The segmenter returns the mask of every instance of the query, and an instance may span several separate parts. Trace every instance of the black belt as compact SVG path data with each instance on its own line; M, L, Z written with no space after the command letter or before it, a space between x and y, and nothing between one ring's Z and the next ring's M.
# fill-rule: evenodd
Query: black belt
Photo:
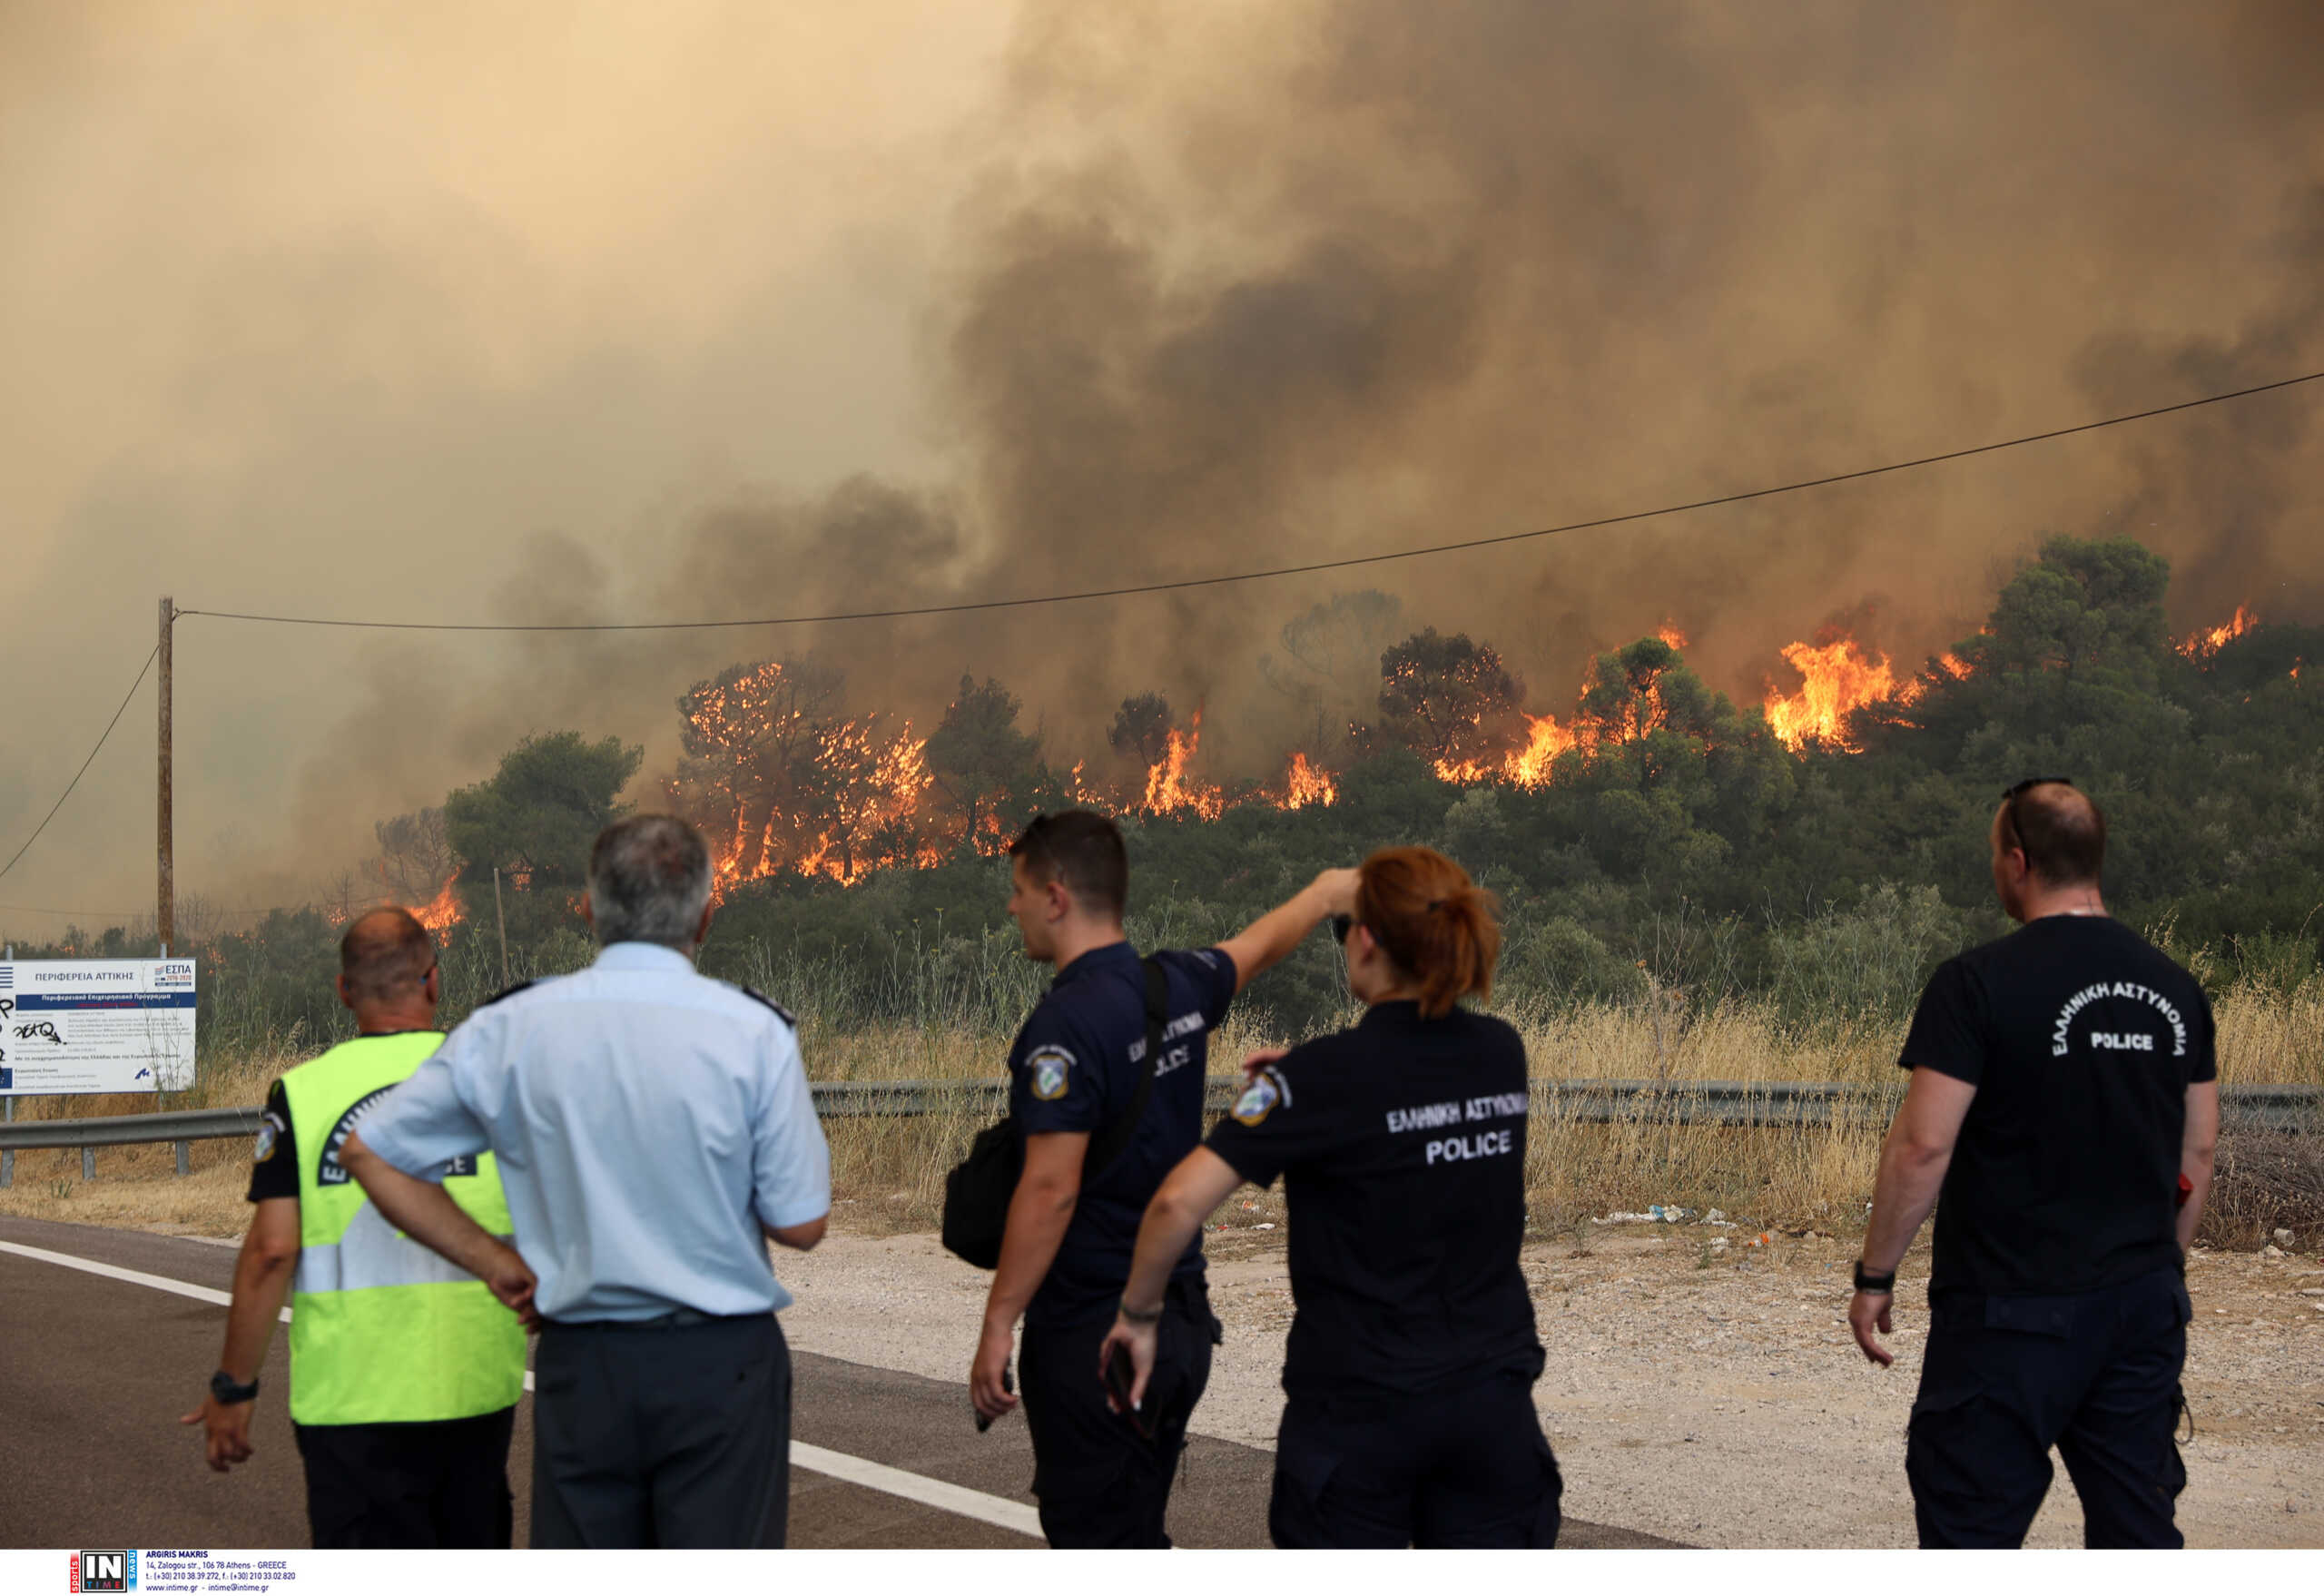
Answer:
M732 1324L769 1319L772 1315L771 1310L735 1315L711 1315L682 1307L663 1315L642 1320L612 1320L580 1321L548 1319L543 1321L544 1327L565 1331L659 1331L710 1325Z

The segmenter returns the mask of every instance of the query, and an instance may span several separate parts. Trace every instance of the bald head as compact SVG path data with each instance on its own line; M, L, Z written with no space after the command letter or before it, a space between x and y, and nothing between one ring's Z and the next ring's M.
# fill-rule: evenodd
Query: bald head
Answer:
M2003 803L1994 822L1994 850L1998 860L2014 850L2022 852L2027 872L2047 888L2097 886L2102 870L2106 834L2104 815L2088 795L2063 782L2043 782Z
M419 996L428 974L436 963L436 951L430 933L405 908L389 907L369 911L350 923L340 940L342 997L359 1011L364 1004L405 1001Z

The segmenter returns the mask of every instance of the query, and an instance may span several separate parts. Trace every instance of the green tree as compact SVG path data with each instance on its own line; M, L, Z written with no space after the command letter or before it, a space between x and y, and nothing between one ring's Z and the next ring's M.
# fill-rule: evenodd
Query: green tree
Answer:
M955 697L925 746L926 763L939 787L961 819L960 840L984 851L987 837L1008 841L1000 833L1013 798L1029 791L1037 779L1039 738L1018 729L1020 701L992 677L979 685L971 675L963 674Z
M2148 686L2153 684L2171 648L2162 601L2169 584L2169 563L2132 539L2087 540L2058 536L2043 542L2037 560L2021 570L1998 595L1986 633L1962 645L1960 653L1974 663L2010 671L2054 670L2070 675L2096 668L2122 673Z
M585 882L589 852L596 833L623 812L615 797L642 764L643 750L611 737L592 744L576 732L566 731L527 737L504 756L493 778L450 793L444 805L444 826L452 848L465 867L464 884L471 895L480 890L489 903L489 872L496 867L536 892L560 890L570 894Z

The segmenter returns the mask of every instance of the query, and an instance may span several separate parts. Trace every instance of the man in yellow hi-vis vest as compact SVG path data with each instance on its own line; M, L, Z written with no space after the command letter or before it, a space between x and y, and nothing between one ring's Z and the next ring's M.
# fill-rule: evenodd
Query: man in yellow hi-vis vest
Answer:
M440 990L434 945L427 929L403 909L379 909L356 920L342 937L338 994L356 1016L359 1036L288 1072L269 1093L249 1194L256 1210L236 1266L224 1349L206 1401L182 1422L205 1425L209 1466L222 1473L252 1455L248 1433L261 1364L287 1286L291 1299L290 1409L305 1469L310 1529L317 1548L507 1548L514 1519L506 1463L526 1363L525 1328L482 1283L392 1228L340 1163L340 1150L369 1108L434 1052L444 1038L433 1027ZM438 1175L446 1193L487 1232L507 1237L513 1228L489 1154L449 1165Z

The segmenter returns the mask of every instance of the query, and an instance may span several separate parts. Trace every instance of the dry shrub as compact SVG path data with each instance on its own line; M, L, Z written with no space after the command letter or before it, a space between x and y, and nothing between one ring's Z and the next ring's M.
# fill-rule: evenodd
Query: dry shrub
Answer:
M1609 1127L1577 1122L1570 1108L1544 1103L1531 1121L1527 1180L1537 1224L1562 1229L1592 1216L1661 1204L1727 1212L1765 1226L1848 1232L1859 1227L1872 1188L1887 1110L1885 1093L1903 1085L1895 1063L1902 1024L1847 1018L1803 1028L1784 1023L1773 1004L1739 1000L1695 1010L1662 993L1636 1003L1552 1007L1517 1000L1501 1008L1524 1035L1532 1072L1541 1078L1846 1082L1869 1089L1827 1125L1757 1128L1682 1124L1666 1115ZM21 1156L16 1191L0 1195L0 1210L110 1223L182 1223L228 1235L241 1229L239 1172L249 1150L237 1141L195 1144L195 1179L172 1180L167 1147L100 1151L103 1195L78 1183L79 1158L70 1150ZM826 1118L837 1195L848 1222L898 1228L931 1228L940 1207L942 1178L989 1113L965 1105L911 1118ZM801 1042L812 1077L827 1080L1001 1080L1009 1039L963 1025L872 1026L845 1031L817 1022L810 993ZM2279 1226L2306 1234L2324 1226L2316 1138L2273 1136L2228 1138L2205 1236L2221 1246L2256 1246ZM2222 1082L2324 1085L2324 983L2311 979L2296 987L2237 985L2218 997ZM170 1096L169 1107L258 1103L269 1082L304 1053L293 1037L229 1060L207 1059L195 1091ZM153 1096L34 1099L18 1105L21 1116L47 1118L151 1111ZM1212 1041L1212 1071L1225 1075L1271 1038L1236 1018Z
M2213 1183L2200 1229L2200 1239L2211 1246L2250 1251L2267 1244L2277 1229L2287 1229L2304 1241L2324 1236L2324 1148L2316 1138L2264 1132L2222 1135L2219 1146Z

